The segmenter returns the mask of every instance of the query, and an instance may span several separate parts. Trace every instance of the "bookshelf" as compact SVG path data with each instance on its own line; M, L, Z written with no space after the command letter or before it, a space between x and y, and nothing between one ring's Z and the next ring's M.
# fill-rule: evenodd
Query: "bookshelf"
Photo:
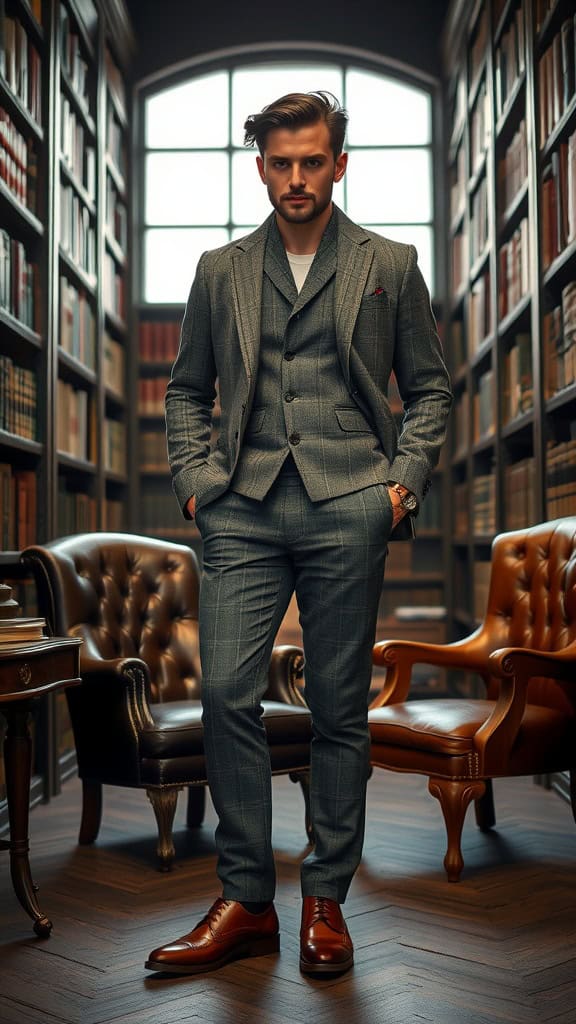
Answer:
M491 542L496 533L576 511L576 173L575 16L571 0L477 0L473 5L455 0L448 14L443 41L447 129L446 174L452 200L447 236L447 260L452 273L447 300L447 346L456 397L448 462L453 514L448 527L451 570L448 591L449 628L452 639L465 635L484 614ZM463 691L476 688L474 680L466 680Z
M3 579L17 578L18 551L28 544L79 530L128 527L128 474L125 462L129 428L126 393L129 341L127 318L129 260L127 199L129 99L125 83L134 47L123 0L0 0L0 339L0 518ZM62 778L76 766L64 696L47 699L38 721L37 774L42 777L41 796L57 792ZM20 578L18 600L28 606L31 588ZM3 809L0 791L0 826Z

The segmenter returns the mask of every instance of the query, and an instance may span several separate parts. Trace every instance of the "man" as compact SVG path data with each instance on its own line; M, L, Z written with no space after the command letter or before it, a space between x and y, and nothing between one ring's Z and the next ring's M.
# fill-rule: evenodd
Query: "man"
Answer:
M197 519L204 545L200 624L205 744L210 790L219 820L216 838L222 895L192 932L150 954L148 969L187 974L214 969L231 960L278 950L278 921L273 904L275 877L271 838L271 783L268 750L260 715L271 648L293 592L297 595L305 654L306 699L312 714L311 813L316 845L302 864L301 971L311 974L341 974L353 964L353 947L340 909L362 853L369 746L367 703L378 605L389 535L419 506L443 441L452 396L428 297L412 246L391 242L355 225L332 204L333 184L343 178L348 160L343 148L347 116L328 93L286 95L246 121L246 143L258 145L257 168L275 211L256 232L201 257L183 320L181 343L166 396L168 446L174 489L186 517ZM390 371L394 370L406 410L399 435L387 400ZM210 441L216 378L221 406L220 436L211 450Z

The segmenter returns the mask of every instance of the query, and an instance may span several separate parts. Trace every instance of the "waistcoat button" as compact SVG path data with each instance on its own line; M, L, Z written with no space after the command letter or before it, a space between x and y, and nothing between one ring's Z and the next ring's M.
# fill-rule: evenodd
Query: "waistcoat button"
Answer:
M288 439L290 443L290 444L295 445L299 444L301 439L299 434L295 432L290 435Z
M295 355L294 351L288 350L287 350L284 355L284 359L288 361L290 361L294 359Z
M289 403L293 401L295 397L295 395L291 392L286 392L284 396L285 401Z

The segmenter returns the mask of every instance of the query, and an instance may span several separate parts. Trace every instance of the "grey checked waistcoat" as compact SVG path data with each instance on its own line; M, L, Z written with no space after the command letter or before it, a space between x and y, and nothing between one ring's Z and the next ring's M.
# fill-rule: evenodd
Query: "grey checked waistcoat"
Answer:
M257 380L251 411L231 486L234 491L262 501L290 451L312 502L339 496L386 480L389 463L372 428L350 395L340 366L334 328L334 283L337 253L337 220L332 216L301 292L298 294L275 220L271 222L265 253L261 313L261 336Z

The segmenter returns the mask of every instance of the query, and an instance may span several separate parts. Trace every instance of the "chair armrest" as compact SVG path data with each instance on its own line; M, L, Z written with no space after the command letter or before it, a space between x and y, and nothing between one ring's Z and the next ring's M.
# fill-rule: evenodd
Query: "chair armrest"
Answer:
M408 640L392 639L376 643L373 649L373 663L387 668L386 678L382 688L370 704L371 708L406 701L409 692L412 668L414 664L426 664L474 671L486 678L490 674L489 659L492 648L487 631L481 625L476 631L463 640L450 644L433 644Z
M150 680L148 667L144 661L136 657L121 657L113 659L104 659L90 655L81 657L81 674L83 685L105 688L110 699L110 690L128 704L130 714L134 715L140 727L154 724L149 708L150 700Z
M306 706L303 694L303 681L304 655L301 648L291 645L277 645L272 652L268 673L268 687L265 694L265 699L301 706Z
M576 643L561 650L550 652L543 652L528 648L502 648L493 652L489 659L490 673L501 679L498 698L492 713L475 735L475 743L478 749L482 771L499 763L507 757L520 727L527 700L528 684L531 678L538 676L561 679L570 682L576 666Z

